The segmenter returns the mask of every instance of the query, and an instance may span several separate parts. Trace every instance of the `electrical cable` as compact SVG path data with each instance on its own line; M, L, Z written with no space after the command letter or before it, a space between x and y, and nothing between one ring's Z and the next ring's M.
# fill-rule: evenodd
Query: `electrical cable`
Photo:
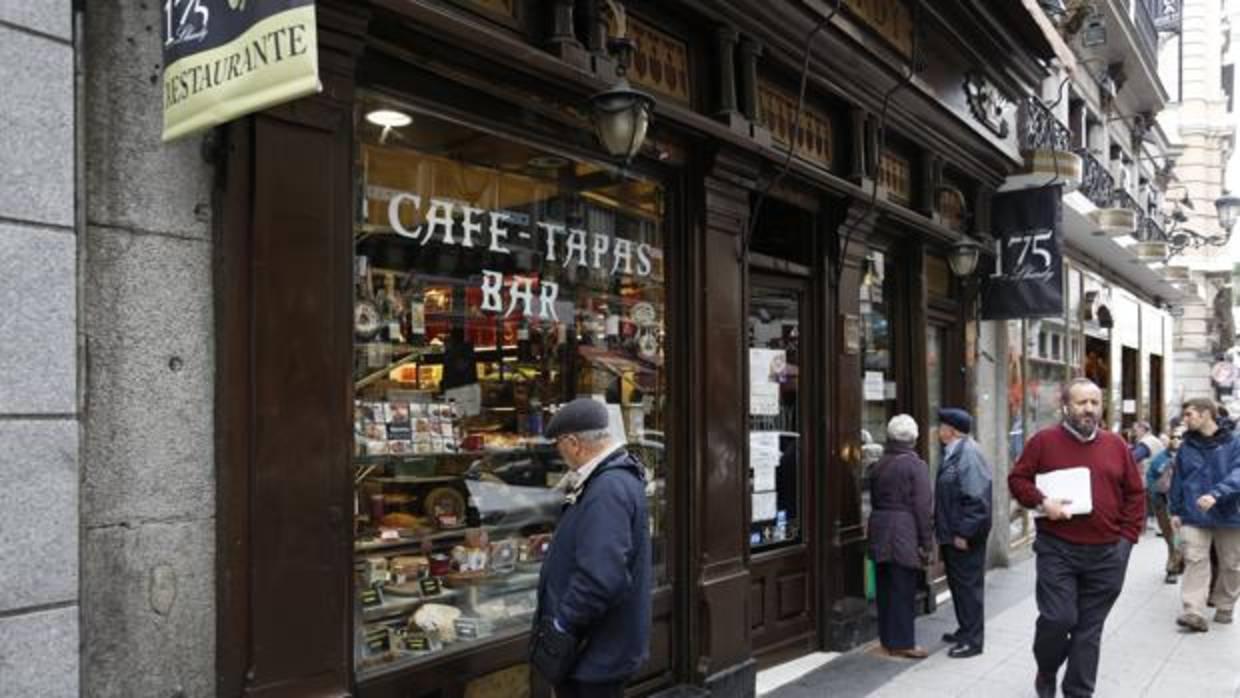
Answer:
M740 252L741 259L746 260L755 226L764 203L770 192L787 175L795 152L795 145L800 139L801 122L804 111L812 44L815 37L841 9L843 0L836 0L834 8L820 20L807 36L803 56L797 106L789 138L788 149L780 170L758 194L746 226Z
M920 0L915 4L913 22L914 31L911 46L908 72L884 94L879 118L877 151L875 155L880 168L882 154L885 150L886 134L886 121L890 101L896 92L910 84L918 71L919 52L921 35L919 31L922 5ZM878 176L873 179L871 194L864 212L855 218L851 226L849 226L833 266L833 274L830 280L833 286L838 285L853 234L860 223L871 215L877 204L878 188Z

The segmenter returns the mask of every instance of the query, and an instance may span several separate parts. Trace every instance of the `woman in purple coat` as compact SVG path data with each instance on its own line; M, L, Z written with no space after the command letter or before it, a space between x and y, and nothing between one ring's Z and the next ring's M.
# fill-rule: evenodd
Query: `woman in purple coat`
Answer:
M915 450L919 429L912 417L902 414L892 418L887 427L887 442L883 457L873 466L868 475L872 507L868 528L870 557L876 564L877 607L880 642L889 656L917 659L926 658L927 652L915 642L914 625L916 588L933 543L932 508L933 498L928 467Z

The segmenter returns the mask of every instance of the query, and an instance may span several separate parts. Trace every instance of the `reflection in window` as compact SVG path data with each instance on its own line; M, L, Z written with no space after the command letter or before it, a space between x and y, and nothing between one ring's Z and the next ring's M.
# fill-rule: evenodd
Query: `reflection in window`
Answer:
M354 265L355 511L356 666L366 676L526 632L536 601L537 574L565 500L566 466L540 432L557 406L577 396L592 396L608 405L613 436L646 463L656 578L667 579L665 306L663 189L654 182L628 177L420 113L404 126L376 124L365 117L379 103L368 103L359 111Z

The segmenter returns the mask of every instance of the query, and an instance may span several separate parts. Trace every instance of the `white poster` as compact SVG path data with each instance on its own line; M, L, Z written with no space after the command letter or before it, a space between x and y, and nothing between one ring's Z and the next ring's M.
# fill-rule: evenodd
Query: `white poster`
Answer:
M757 416L772 416L780 414L779 392L780 382L785 374L786 366L786 354L784 350L759 349L749 349L750 371L750 414Z
M759 465L773 468L778 466L781 455L779 441L779 431L752 431L750 435L750 466L756 469Z
M772 520L776 517L777 509L777 498L775 492L764 492L752 494L752 506L751 519L755 522Z
M776 490L776 467L767 464L753 466L753 490L757 492Z
M863 388L864 400L869 401L884 401L884 374L880 371L866 371L864 375Z

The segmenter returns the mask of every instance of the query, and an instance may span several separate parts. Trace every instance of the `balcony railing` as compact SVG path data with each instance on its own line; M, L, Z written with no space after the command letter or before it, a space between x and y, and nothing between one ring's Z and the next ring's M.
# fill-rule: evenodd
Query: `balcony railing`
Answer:
M1135 212L1139 221L1146 217L1144 209L1127 190L1121 189L1116 189L1113 193L1111 199L1111 205L1115 207L1127 208Z
M1018 128L1020 149L1025 152L1040 150L1066 151L1070 149L1071 133L1055 116L1038 98L1030 96L1025 99L1020 110L1019 126Z
M1134 11L1134 20L1139 45L1149 65L1157 65L1158 51L1158 31L1155 25L1154 19L1157 15L1157 7L1152 7L1160 4L1159 0L1136 0Z
M1083 160L1082 184L1079 191L1100 209L1110 207L1115 187L1114 179L1104 164L1100 162L1094 154L1085 149L1078 149L1077 153Z
M1138 239L1143 242L1167 242L1168 240L1165 229L1155 216L1151 215L1146 215L1142 220L1139 229L1139 235Z
M1182 0L1139 0L1144 4L1157 32L1179 33L1181 29L1182 9Z

